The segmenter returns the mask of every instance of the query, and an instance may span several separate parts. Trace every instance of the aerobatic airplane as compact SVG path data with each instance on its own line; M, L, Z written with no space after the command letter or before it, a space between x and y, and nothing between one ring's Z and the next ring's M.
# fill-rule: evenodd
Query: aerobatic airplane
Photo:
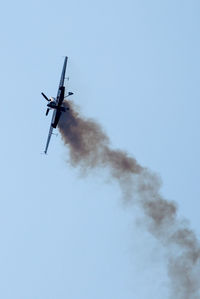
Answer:
M53 113L51 122L48 136L44 153L47 154L47 152L50 140L53 133L53 129L57 127L58 123L62 113L70 109L68 108L66 109L63 105L62 106L64 98L74 94L72 92L68 92L67 96L65 96L65 88L64 84L66 68L67 64L68 57L65 57L64 63L59 86L56 99L52 97L48 98L42 91L42 96L49 102L47 105L46 115L48 115L49 111L49 110L53 110Z

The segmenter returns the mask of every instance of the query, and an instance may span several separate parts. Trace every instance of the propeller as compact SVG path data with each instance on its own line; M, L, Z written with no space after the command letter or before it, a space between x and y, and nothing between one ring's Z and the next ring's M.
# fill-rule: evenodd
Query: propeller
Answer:
M50 101L50 99L48 99L48 97L42 92L41 91L42 96L48 101Z

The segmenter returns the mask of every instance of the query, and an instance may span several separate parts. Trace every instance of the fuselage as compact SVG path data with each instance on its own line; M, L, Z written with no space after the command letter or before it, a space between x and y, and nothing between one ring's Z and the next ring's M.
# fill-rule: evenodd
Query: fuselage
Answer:
M57 107L56 101L54 97L50 97L50 101L47 105L48 108L51 109L57 109L58 105Z
M65 108L63 105L59 106L57 104L55 98L51 97L50 100L50 101L47 105L47 106L49 110L54 109L58 110L62 112L64 112L67 110L65 109L69 110L69 108Z

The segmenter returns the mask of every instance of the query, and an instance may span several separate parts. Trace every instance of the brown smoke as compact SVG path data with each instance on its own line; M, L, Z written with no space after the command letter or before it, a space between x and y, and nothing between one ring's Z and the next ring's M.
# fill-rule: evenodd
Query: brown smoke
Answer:
M129 201L134 199L142 208L145 215L145 220L149 232L155 236L166 248L168 265L168 273L171 284L170 294L172 299L195 299L200 298L199 290L200 288L200 245L194 233L188 226L186 221L177 219L177 208L174 202L165 200L160 194L160 181L158 177L147 169L139 165L137 161L131 157L124 151L111 149L109 139L98 124L93 120L82 117L72 102L63 102L66 107L70 106L69 113L63 113L59 123L59 128L64 142L69 148L70 161L73 166L78 166L86 171L98 167L105 167L109 169L111 175L120 185L123 195L124 200Z

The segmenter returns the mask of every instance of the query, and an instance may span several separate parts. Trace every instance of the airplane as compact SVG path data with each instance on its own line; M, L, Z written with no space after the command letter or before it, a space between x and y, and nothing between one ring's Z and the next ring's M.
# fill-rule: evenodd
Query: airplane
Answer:
M68 92L67 96L65 96L65 85L64 87L65 74L67 65L68 57L66 56L64 60L64 63L61 75L60 81L56 98L52 97L48 98L43 92L41 93L44 98L50 103L47 104L46 117L51 109L52 111L53 109L53 113L51 122L48 136L44 153L47 154L47 152L50 140L53 133L53 128L54 130L57 126L62 113L63 112L67 112L65 111L70 109L69 108L65 108L62 104L64 99L69 96L73 95L73 93L72 92Z

